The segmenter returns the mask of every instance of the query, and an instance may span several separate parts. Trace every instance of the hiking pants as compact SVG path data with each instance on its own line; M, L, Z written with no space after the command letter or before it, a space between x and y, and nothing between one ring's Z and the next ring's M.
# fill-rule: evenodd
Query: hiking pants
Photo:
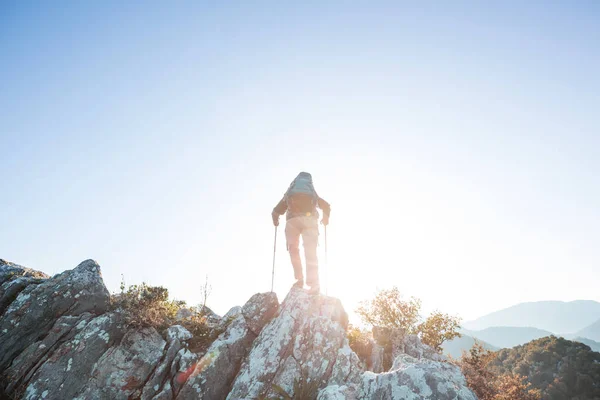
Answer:
M291 261L294 271L294 276L296 280L303 279L303 271L299 248L300 236L302 237L306 263L306 284L311 287L319 285L317 248L319 232L318 231L318 219L313 216L299 216L287 220L285 231L287 244L287 248L290 254Z

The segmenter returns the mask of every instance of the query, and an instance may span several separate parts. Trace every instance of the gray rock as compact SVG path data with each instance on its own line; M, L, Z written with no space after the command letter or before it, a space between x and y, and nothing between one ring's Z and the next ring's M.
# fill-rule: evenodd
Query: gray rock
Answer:
M242 362L256 336L255 331L259 332L276 312L279 307L275 293L255 294L244 306L241 313L228 325L225 331L212 344L202 358L198 361L184 386L180 390L178 397L184 399L190 398L205 399L224 399L227 395L231 383L238 371Z
M181 322L192 317L194 315L193 311L188 308L182 308L178 310L176 314L176 320L177 322Z
M359 384L361 379L361 375L363 371L359 357L353 352L348 343L348 339L344 339L342 347L338 350L333 368L327 384L330 385L336 385L343 386L347 384Z
M185 345L185 341L189 340L193 335L181 325L176 325L167 328L167 348L155 369L143 389L141 399L144 400L153 398L168 384L170 389L171 382L170 381L172 375L178 371L172 371L172 365L179 353ZM172 389L165 393L172 394Z
M81 399L121 399L125 400L130 397L139 398L141 391L150 375L162 357L166 343L153 327L129 330L118 345L113 347L103 354L94 367L91 373L91 377L84 390L79 393L77 397Z
M435 361L447 361L447 357L437 352L429 346L421 342L420 338L416 335L405 335L402 339L401 350L398 350L392 354L395 360L400 354L406 354L415 358L419 359L423 358Z
M276 295L271 292L266 293L257 293L250 298L242 308L241 312L245 319L249 329L256 335L258 335L267 322L271 320L278 309L279 305Z
M275 387L280 388L293 397L294 382L302 376L312 382L317 381L319 386L325 386L332 375L336 358L340 349L345 343L345 330L349 320L339 300L323 296L312 296L300 289L292 289L286 298L277 317L264 327L258 337L254 342L251 351L234 382L227 399L253 399L277 395Z
M282 391L292 397L307 396L321 400L362 399L405 399L476 400L459 368L419 340L418 336L392 329L374 329L370 362L375 370L382 370L384 356L388 366L394 360L392 368L386 373L365 372L357 355L350 349L346 335L348 317L339 300L321 295L312 296L300 288L291 290L280 308L274 293L256 294L242 307L233 307L222 319L207 310L209 325L221 333L205 353L193 353L187 347L192 334L181 325L170 326L164 333L165 339L153 328L125 329L119 312L106 313L109 297L96 263L88 259L73 270L48 278L37 272L0 260L0 325L0 371L2 382L0 396L28 399L116 399L139 398L144 400L201 399L242 399L279 398Z
M167 329L167 340L170 344L175 341L184 342L192 338L193 335L184 327L181 325L173 325Z
M6 369L14 358L30 345L46 335L57 319L64 315L78 315L88 312L99 314L105 312L109 303L109 294L103 282L98 264L92 260L86 260L74 269L62 273L35 285L27 285L5 311L0 320L0 371Z
M88 322L80 322L76 328L82 328L72 339L65 342L56 349L35 372L31 378L23 396L24 399L37 399L41 398L58 399L72 399L81 391L85 389L96 363L113 344L119 343L123 335L122 329L118 323L118 316L112 313L108 313L94 318Z
M372 372L365 372L362 377L358 399L374 399L439 400L477 400L476 396L466 385L465 379L456 365L450 363L433 361L425 359L419 360L405 354L397 357L392 368L389 373L376 374Z
M216 329L220 331L224 331L231 322L239 315L241 315L242 311L242 307L238 306L234 306L222 317L217 326Z
M6 282L19 277L27 277L41 279L46 279L50 277L42 272L21 266L17 264L1 259L0 260L0 286Z
M8 307L16 298L21 291L29 284L37 284L48 278L48 275L36 270L31 269L0 259L0 316L4 313Z
M198 362L201 358L199 354L190 352L188 349L181 349L177 355L171 366L172 376L171 382L172 389L171 389L175 396L177 396L179 392L195 369Z
M317 400L358 400L358 395L357 390L355 386L339 385L332 385L320 390L318 395Z
M87 312L79 316L64 316L58 319L48 334L41 340L34 343L29 346L13 361L11 365L3 374L3 380L8 383L6 390L7 393L14 394L22 392L29 382L33 374L54 352L65 341L70 340L86 326L93 316Z

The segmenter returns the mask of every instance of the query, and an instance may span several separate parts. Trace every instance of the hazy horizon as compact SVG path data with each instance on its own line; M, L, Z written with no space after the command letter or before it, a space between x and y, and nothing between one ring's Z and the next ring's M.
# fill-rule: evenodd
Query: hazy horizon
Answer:
M199 303L199 288L207 274L214 290L207 304L219 314L245 302L253 293L270 290L273 244L270 213L295 175L302 169L312 173L318 193L333 205L328 231L328 265L320 246L322 290L341 299L349 312L379 289L397 286L404 294L422 299L425 312L436 309L461 316L465 321L526 301L600 300L600 186L598 182L600 139L600 4L583 1L572 4L510 1L492 5L461 2L414 5L386 2L374 5L331 2L326 5L269 3L225 5L189 2L172 5L152 1L141 6L108 1L99 3L0 4L0 149L0 179L5 190L0 199L0 258L54 275L90 257L99 262L109 291L117 291L123 274L127 284L146 282L167 287L174 298ZM285 247L282 218L277 245L275 290L281 302L294 281Z

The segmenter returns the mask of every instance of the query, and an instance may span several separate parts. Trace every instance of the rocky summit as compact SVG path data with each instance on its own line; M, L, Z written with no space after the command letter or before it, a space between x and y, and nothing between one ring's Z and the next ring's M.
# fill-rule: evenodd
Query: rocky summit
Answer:
M380 372L365 371L359 358L351 349L346 335L348 317L340 301L331 297L309 294L301 289L292 289L280 305L274 292L254 294L243 307L234 307L221 318L213 316L212 327L218 333L206 349L197 352L189 343L194 339L192 333L179 324L158 331L153 327L127 327L119 311L110 308L110 295L104 284L99 264L92 260L86 260L73 269L51 277L0 259L0 397L23 399L243 399L448 399L475 400L475 396L468 388L460 369L421 343L417 336L399 335L393 348L393 365L389 370ZM374 345L372 359L379 357L382 349Z

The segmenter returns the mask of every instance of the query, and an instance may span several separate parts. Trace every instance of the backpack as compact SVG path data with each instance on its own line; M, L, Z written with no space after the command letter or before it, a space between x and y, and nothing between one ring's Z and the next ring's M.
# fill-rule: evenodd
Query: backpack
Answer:
M289 210L294 213L310 213L314 211L317 205L318 200L318 196L314 188L311 175L306 172L301 172L290 185L284 196L284 198Z

